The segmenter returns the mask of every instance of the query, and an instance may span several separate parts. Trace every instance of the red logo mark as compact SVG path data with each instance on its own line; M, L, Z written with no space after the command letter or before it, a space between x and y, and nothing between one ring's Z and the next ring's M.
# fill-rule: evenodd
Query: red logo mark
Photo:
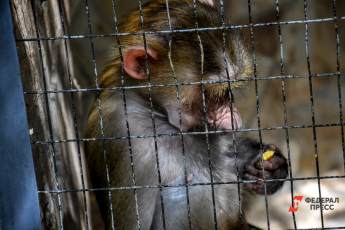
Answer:
M293 201L293 202L292 206L290 206L288 211L292 213L294 213L298 211L299 204L302 202L303 196L294 196Z

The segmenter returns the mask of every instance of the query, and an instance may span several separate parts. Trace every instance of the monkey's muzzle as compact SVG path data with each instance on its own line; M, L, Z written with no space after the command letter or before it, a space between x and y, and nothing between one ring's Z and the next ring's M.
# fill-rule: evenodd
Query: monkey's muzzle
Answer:
M239 112L236 107L232 104L228 103L221 105L214 105L210 107L209 107L207 120L210 125L217 129L237 129L241 128L242 124L242 120Z

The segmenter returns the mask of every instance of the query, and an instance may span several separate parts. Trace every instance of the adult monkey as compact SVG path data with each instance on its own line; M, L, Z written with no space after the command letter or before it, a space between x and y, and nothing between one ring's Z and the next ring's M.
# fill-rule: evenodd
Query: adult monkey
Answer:
M247 53L238 36L226 31L227 43L223 43L223 30L215 30L189 33L149 33L143 38L141 34L120 36L122 58L116 57L106 68L100 78L100 88L127 86L127 90L103 90L89 117L87 131L88 137L126 137L92 141L86 143L86 152L93 188L121 188L98 192L97 197L107 228L126 229L202 229L250 229L248 225L240 215L241 204L245 191L252 190L260 194L273 194L283 183L272 179L284 179L287 175L287 164L285 159L274 145L261 146L255 141L244 138L237 134L234 141L232 129L241 127L241 116L232 103L229 85L237 87L239 82L229 83L225 81L248 77L251 73L251 64ZM192 0L169 0L169 9L170 21L168 21L165 0L155 0L144 5L142 15L137 11L133 12L122 26L121 31L129 32L148 31L167 31L171 29L195 28L195 17L200 28L217 27L220 23L220 15L215 4L211 1L199 1L195 10ZM181 132L210 130L229 130L225 133L189 134L181 136ZM262 152L269 149L275 151L274 157L267 161L262 161ZM238 177L242 179L256 180L256 182L240 186L240 191L237 181ZM216 83L200 84L200 80L209 81L219 81ZM264 186L263 178L270 181ZM138 186L135 190L127 187ZM148 87L149 82L156 86Z

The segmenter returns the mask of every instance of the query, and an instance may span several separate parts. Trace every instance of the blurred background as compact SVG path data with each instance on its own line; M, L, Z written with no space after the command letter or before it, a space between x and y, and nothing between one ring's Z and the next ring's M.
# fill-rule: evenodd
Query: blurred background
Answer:
M268 209L266 209L264 197L252 196L251 207L246 213L249 222L266 230L268 214L271 229L281 229L294 228L294 221L298 228L321 228L321 215L319 210L310 210L309 204L302 203L294 218L288 211L292 198L291 194L317 198L321 187L321 197L339 198L339 202L332 211L323 210L324 227L332 228L345 226L345 179L337 176L344 176L344 141L342 121L345 110L344 105L345 89L344 85L345 23L345 1L319 0L250 0L250 18L247 0L224 0L225 16L232 25L245 25L241 31L249 51L254 54L257 82L251 81L235 95L235 101L244 118L244 129L254 129L247 134L258 139L260 134L255 129L261 128L262 142L274 143L281 148L290 161L292 178L301 178L290 182L285 182L283 189L267 198ZM29 91L49 90L57 93L48 94L48 98L51 108L50 115L52 120L54 140L62 140L55 146L58 174L57 179L50 181L49 176L38 176L39 186L42 190L56 188L56 180L64 188L79 188L87 186L87 172L83 179L79 175L84 171L82 155L83 145L65 140L82 138L86 120L90 107L96 96L95 92L79 92L67 95L60 92L64 89L86 89L95 88L97 76L116 53L117 47L114 36L104 36L115 33L115 21L123 21L131 10L139 8L137 0L111 2L111 0L65 1L34 1L32 17L37 19L33 26L40 37L60 37L64 35L79 35L72 39L50 39L41 41L43 56L36 58L42 60L44 69L29 67L30 74L23 74L24 90ZM32 104L42 100L42 95L26 96L30 126L36 128L31 136L32 140L46 140L48 135L36 131L38 124L45 120L44 116L38 120L34 112L30 112ZM81 193L73 195L66 193L61 195L66 203L64 213L74 213L63 221L71 221L77 226L80 218L83 214L78 212L71 203L82 202ZM18 17L13 17L17 25L17 37L35 37L38 35L19 26L24 22ZM29 51L37 56L35 44L19 43L20 55L27 58ZM49 198L41 196L41 204L49 204L50 212L56 208L56 195ZM47 88L37 83L32 74L36 72L48 81ZM34 147L38 153L35 161L41 160L45 151L52 151L49 146L44 151L42 145ZM58 221L46 215L47 221L53 225ZM245 26L253 22L253 38L250 38L251 28ZM100 224L96 218L90 223L96 227ZM91 192L89 199L92 207L94 200ZM327 177L318 181L316 176ZM306 18L308 22L308 33L306 33ZM41 163L42 170L49 168ZM44 161L51 164L52 158ZM31 58L33 65L39 65ZM22 66L29 65L22 61ZM97 36L83 37L92 34Z

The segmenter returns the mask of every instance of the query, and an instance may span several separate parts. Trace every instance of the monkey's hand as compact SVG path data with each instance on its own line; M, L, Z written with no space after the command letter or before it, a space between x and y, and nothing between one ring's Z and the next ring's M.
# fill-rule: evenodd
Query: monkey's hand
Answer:
M288 171L287 172L288 167L286 159L281 153L277 147L273 145L266 145L252 161L248 164L244 166L244 170L242 179L246 180L255 181L257 182L245 183L244 188L254 191L259 194L265 194L265 182L266 184L266 194L272 194L278 190L282 185L283 181L276 179L284 179L287 177ZM268 159L264 161L263 153L268 151L273 151L274 155Z

